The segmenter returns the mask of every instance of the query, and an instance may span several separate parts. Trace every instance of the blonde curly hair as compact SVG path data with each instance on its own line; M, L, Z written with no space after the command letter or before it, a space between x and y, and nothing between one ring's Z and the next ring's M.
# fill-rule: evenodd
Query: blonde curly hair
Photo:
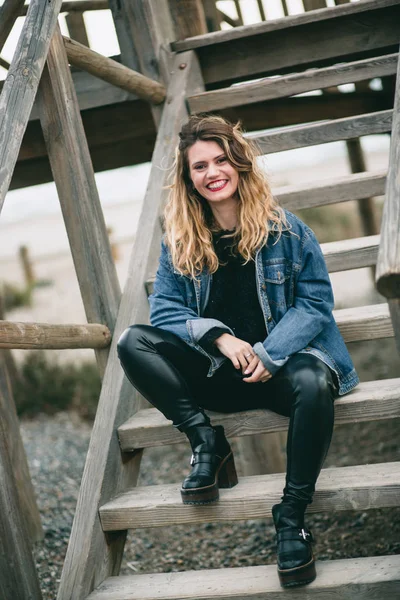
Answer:
M257 163L256 158L259 153L255 145L244 138L240 123L232 124L221 117L209 115L199 115L190 117L189 121L183 126L179 135L180 141L176 151L168 201L164 212L166 236L166 242L170 250L173 264L176 270L182 274L195 278L205 269L214 274L219 265L213 246L212 233L218 229L207 201L195 189L191 180L188 159L188 149L199 140L216 142L225 153L227 160L239 173L238 190L238 224L234 236L237 243L237 251L246 262L253 260L257 249L266 241L271 223L280 234L286 221L284 212L273 197L267 180Z

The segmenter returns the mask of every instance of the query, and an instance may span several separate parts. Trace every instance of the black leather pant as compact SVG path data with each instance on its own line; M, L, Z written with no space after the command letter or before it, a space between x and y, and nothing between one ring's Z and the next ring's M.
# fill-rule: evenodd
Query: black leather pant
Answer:
M211 378L207 377L209 360L172 333L147 325L134 325L125 330L118 343L118 355L126 375L134 387L181 430L203 420L203 409L227 413L259 408L268 408L279 414L290 417L287 446L287 470L284 497L307 504L312 501L316 481L329 447L332 435L334 416L334 400L337 395L336 376L324 362L310 354L295 354L287 362L271 379L264 383L245 383L241 374L228 359Z

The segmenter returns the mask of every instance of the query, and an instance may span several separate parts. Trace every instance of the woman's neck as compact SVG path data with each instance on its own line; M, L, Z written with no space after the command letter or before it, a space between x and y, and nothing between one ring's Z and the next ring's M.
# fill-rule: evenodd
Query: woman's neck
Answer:
M238 223L237 208L236 203L234 207L230 206L212 206L211 208L215 222L221 229L226 230L232 230L236 228Z

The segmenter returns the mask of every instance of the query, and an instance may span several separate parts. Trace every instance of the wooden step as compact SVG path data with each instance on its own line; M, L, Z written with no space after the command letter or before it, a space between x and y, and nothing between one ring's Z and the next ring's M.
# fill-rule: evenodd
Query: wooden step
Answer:
M380 339L394 336L394 332L387 303L372 305L346 309L342 309L333 311L336 322L346 343L350 342L374 339Z
M274 190L280 204L284 207L290 210L295 210L343 202L384 195L386 183L386 172L377 173L366 172L320 181L311 187L309 183L298 186L283 186Z
M279 128L272 131L247 134L246 138L255 141L262 154L267 154L316 145L337 141L351 139L367 135L387 133L391 132L393 111L389 110L375 112L323 122Z
M346 423L389 419L400 417L400 378L361 382L353 391L335 400L335 425L340 425ZM141 448L159 446L184 442L186 438L155 408L140 410L122 425L118 428L118 432L121 448L125 452L132 451ZM288 418L268 410L251 410L238 413L225 414L209 412L215 425L219 424L223 425L228 437L268 433L285 430L288 426Z
M371 266L376 264L380 240L380 235L373 235L350 239L321 244L321 248L324 255L325 261L329 272L335 272L348 270Z
M285 473L242 477L234 488L220 490L220 501L212 505L198 506L183 505L181 498L179 483L140 487L135 488L118 496L101 507L99 511L103 531L113 531L140 528L170 526L176 524L186 524L241 520L271 517L271 506L279 501L285 484ZM313 502L308 509L309 513L333 510L365 510L373 508L400 506L400 462L378 464L323 469L319 477Z
M372 236L367 236L321 244L321 248L324 255L327 266L329 272L335 272L371 266L376 264L380 238L379 234ZM154 286L155 276L147 278L146 285L147 295L153 294Z
M307 70L301 73L296 73L276 78L265 78L259 81L230 87L190 96L187 98L191 113L209 112L229 107L240 106L257 102L281 98L338 85L346 83L351 83L395 74L397 70L398 52L393 54L340 64L320 69Z
M348 57L354 55L358 59L375 54L385 54L398 51L398 24L400 17L400 8L398 0L363 0L363 2L356 2L290 16L257 24L197 36L172 43L172 49L178 52L195 49L201 66L205 84L226 84L244 78L248 79L278 73L287 72L300 65L315 66L337 63L339 57Z
M217 569L209 569L169 573L141 574L130 576L110 577L88 596L87 600L210 600L214 599L233 600L304 600L394 600L399 597L400 573L400 555L321 561L316 562L317 579L305 588L297 589L284 589L280 587L275 565Z

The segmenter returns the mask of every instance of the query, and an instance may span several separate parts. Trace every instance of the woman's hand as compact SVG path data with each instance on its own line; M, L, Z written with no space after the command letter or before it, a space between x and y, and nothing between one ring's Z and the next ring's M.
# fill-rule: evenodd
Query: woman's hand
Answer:
M251 384L260 381L265 382L272 376L264 366L259 357L255 355L251 345L248 343L227 333L224 333L214 341L216 346L223 355L230 359L233 365L237 369L241 369L243 374L247 374L251 373L251 376L243 379Z

